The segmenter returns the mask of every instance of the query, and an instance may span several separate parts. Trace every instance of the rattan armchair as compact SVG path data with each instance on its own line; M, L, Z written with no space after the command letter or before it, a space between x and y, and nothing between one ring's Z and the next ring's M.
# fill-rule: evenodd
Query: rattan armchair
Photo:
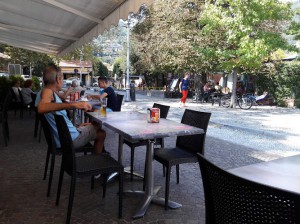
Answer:
M300 215L299 211L300 207L300 194L290 192L265 185L242 178L228 172L214 165L200 154L198 154L199 165L201 170L205 199L206 221L207 224L250 224L257 223L296 224L300 223Z

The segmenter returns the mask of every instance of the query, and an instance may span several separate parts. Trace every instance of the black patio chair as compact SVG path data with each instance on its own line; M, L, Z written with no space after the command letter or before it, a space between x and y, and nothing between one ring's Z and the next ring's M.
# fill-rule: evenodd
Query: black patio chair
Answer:
M115 94L117 95L117 99L118 105L116 111L121 111L122 102L123 102L124 95L120 94Z
M132 182L133 178L133 174L134 158L134 154L135 148L141 146L145 146L147 145L147 141L143 141L133 142L133 143L125 139L124 140L124 144L128 145L131 149L131 158L130 165L131 179ZM170 106L168 106L160 104L154 103L153 106L153 108L159 108L160 110L160 117L162 118L166 118L169 110ZM163 138L159 138L155 140L155 145L159 145L162 147L164 147L164 140Z
M1 107L0 114L1 123L2 127L2 131L3 135L4 143L6 147L8 146L8 142L10 138L9 135L8 117L7 111L8 111L11 101L12 96L9 92L4 99L4 101Z
M80 97L81 97L85 94L85 90L82 90L80 93Z
M48 184L47 193L47 197L50 197L51 191L52 182L54 169L56 156L61 154L61 149L55 147L55 143L53 137L50 126L46 119L44 114L38 114L39 119L41 123L41 127L43 130L44 134L47 144L47 151L45 164L43 180L46 180L47 175L48 171L49 161L51 162L50 167ZM86 156L88 152L93 152L94 148L92 145L88 144L87 145L81 148L76 150L76 153L84 153ZM51 157L51 161L50 160L50 155Z
M16 116L18 110L20 110L20 117L24 116L23 115L22 113L21 115L21 105L22 105L15 93L13 89L11 88L10 87L11 99L11 105L14 111L14 115Z
M239 224L268 223L273 223L282 224L291 223L296 224L300 223L300 215L299 211L300 207L300 196L299 194L272 187L239 177L220 168L210 162L200 154L197 154L203 182L205 200L206 220L206 224L230 224L234 223Z
M55 117L56 124L58 128L58 132L61 145L62 157L58 187L56 201L56 205L60 204L59 203L60 196L64 173L65 172L71 176L71 185L70 189L69 200L66 223L70 223L72 209L75 190L76 180L77 177L83 177L90 176L94 181L94 176L101 174L107 175L112 173L119 172L119 218L123 217L122 216L122 210L123 188L123 166L117 162L117 161L107 154L94 154L83 156L75 156L75 149L74 149L70 133L63 116L58 115L54 115ZM103 185L103 197L105 197L106 187L106 180ZM93 183L92 186L93 189Z
M36 106L35 108L35 103L37 95L35 93L31 93L32 100L33 104L32 105L34 109L35 113L35 119L34 132L34 136L36 139L38 132L40 126L40 132L42 127L41 125L39 116Z
M161 148L155 149L154 154L154 159L161 163L166 169L165 209L167 210L168 208L169 191L170 179L171 167L176 165L176 170L177 184L179 184L179 164L190 163L197 163L197 158L196 154L199 153L203 154L204 152L205 141L207 128L211 114L211 113L190 110L186 109L184 113L182 118L181 123L200 128L204 130L204 134L200 134L187 136L181 136L177 137L176 144L176 148Z
M48 168L50 157L51 154L51 161L49 177L48 184L47 193L47 197L51 196L50 195L52 182L53 176L54 167L55 163L55 158L57 154L61 154L60 151L60 149L56 149L52 133L51 132L51 128L46 119L44 115L45 114L38 114L38 119L39 119L41 123L41 128L42 126L44 134L47 144L47 151L45 164L43 180L47 180L46 179Z

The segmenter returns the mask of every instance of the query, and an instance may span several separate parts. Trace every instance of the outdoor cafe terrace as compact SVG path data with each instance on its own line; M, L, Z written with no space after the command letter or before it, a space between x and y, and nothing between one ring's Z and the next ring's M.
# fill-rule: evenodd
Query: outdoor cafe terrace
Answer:
M30 115L25 113L23 119L14 115L13 111L9 111L9 118L10 140L7 148L1 141L0 150L0 172L1 176L0 183L0 223L65 223L69 195L70 177L65 174L61 196L60 205L55 207L55 202L61 156L56 157L52 188L50 197L46 197L48 180L43 180L43 174L47 149L47 144L43 134L40 142L33 137L34 123L34 113ZM171 175L170 192L170 199L182 204L182 208L165 210L162 206L151 204L143 218L137 219L131 219L140 201L139 197L123 196L123 219L118 219L118 180L110 182L107 187L106 197L102 199L102 185L100 180L96 180L94 190L90 191L90 178L77 179L71 223L205 223L205 204L202 180L198 163L180 165L180 183L176 185L175 167ZM207 135L205 147L205 157L220 167L226 170L256 163L263 162L258 157L251 156L259 152L251 146L247 147L240 144L227 141ZM106 150L111 152L112 157L118 158L118 134L106 128L107 136L105 143ZM161 164L154 162L154 184L162 187L158 193L159 197L164 197L165 189L165 178L163 177ZM135 150L135 171L143 174L145 155L145 145ZM142 190L143 181L139 178L135 178L132 182L129 175L125 175L124 189ZM130 161L130 148L124 145L123 164L128 167ZM175 146L175 137L165 138L165 146ZM124 110L137 110L128 105ZM171 107L171 114L179 109ZM266 160L273 158L269 156Z

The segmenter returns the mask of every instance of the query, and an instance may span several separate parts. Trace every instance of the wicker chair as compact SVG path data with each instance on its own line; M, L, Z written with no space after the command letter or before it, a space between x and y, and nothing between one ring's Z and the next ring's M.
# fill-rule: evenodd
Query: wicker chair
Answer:
M9 108L11 101L12 95L9 93L8 93L5 98L2 107L1 105L0 116L1 121L3 136L4 142L6 147L8 146L9 136L8 118L8 116L7 112Z
M70 189L69 200L66 223L70 223L72 209L75 190L76 178L90 176L94 181L94 176L99 174L103 174L107 175L115 172L119 172L119 218L123 217L122 216L122 208L123 186L123 166L107 154L94 154L83 156L75 156L75 152L70 134L64 118L59 115L54 115L55 117L56 124L58 128L58 132L61 145L62 155L62 160L59 179L56 202L57 206L59 203L60 196L64 173L64 172L68 173L71 177L71 185ZM106 180L103 186L103 197L105 197L106 187ZM93 183L92 188L93 190Z
M189 136L181 136L177 137L176 144L176 148L161 148L155 149L154 154L154 159L161 163L166 169L166 178L165 201L165 208L167 211L168 207L169 191L170 179L171 167L176 165L176 169L177 185L179 182L179 164L189 163L193 163L197 162L197 158L196 154L199 153L203 154L204 152L206 133L207 128L211 114L211 113L202 112L190 110L186 109L183 115L181 123L189 125L200 128L204 130L204 134L193 135Z
M131 149L131 159L130 166L131 178L131 182L133 179L133 175L134 157L134 152L136 147L142 146L146 146L147 144L147 142L145 141L141 141L135 142L133 143L125 139L124 140L124 144L128 145ZM153 108L159 108L160 110L160 117L162 118L166 118L169 110L170 106L163 105L155 103L153 104ZM162 138L158 138L160 139L156 139L156 141L155 145L159 145L162 147L164 147L164 139Z
M300 207L300 195L280 189L258 183L242 178L223 170L210 162L200 154L197 154L201 171L205 198L206 220L206 224L230 224L234 223L239 224L267 223L286 224L296 224L300 223L300 215L299 211Z

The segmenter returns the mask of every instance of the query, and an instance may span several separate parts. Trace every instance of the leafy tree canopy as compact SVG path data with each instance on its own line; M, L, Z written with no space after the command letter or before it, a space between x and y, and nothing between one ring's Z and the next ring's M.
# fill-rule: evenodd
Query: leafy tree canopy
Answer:
M133 42L136 49L135 51L141 64L139 67L152 72L159 71L182 71L187 69L192 70L198 70L207 66L207 65L204 61L200 61L199 55L194 46L201 44L201 40L198 34L199 28L198 29L197 19L199 11L202 7L204 1L196 0L192 3L188 0L179 0L175 1L169 0L157 0L149 10L145 20L141 23L137 24L133 31Z
M43 53L40 53L24 49L14 47L5 45L0 45L0 47L4 53L10 56L9 63L14 64L21 64L23 68L25 67L32 68L32 74L37 76L41 76L44 69L48 64L54 63L55 59L54 57Z
M277 0L215 0L213 4L207 2L198 18L199 25L203 27L199 34L204 37L206 44L198 48L199 53L207 56L207 52L212 53L218 60L219 68L230 71L238 68L244 70L253 69L261 67L261 62L269 60L270 54L279 49L292 49L282 35L282 28L283 22L292 18L292 13L290 6ZM205 58L209 60L210 56Z

